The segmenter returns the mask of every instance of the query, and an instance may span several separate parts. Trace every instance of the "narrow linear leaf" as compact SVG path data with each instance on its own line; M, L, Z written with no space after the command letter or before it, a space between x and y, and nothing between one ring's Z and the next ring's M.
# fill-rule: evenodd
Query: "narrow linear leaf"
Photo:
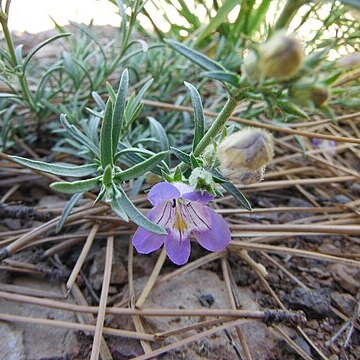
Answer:
M250 204L246 197L243 194L243 193L232 184L228 182L224 182L226 183L221 183L221 186L239 202L246 210L251 211L252 209Z
M100 96L96 91L92 91L91 95L95 102L99 107L102 111L105 110L105 104L104 102Z
M98 177L89 179L72 182L56 182L51 184L50 187L53 189L62 193L72 194L89 191L98 186L101 177L99 175Z
M225 71L225 69L222 65L217 62L198 52L180 43L173 40L165 40L166 43L172 48L184 56L201 67L209 71Z
M97 157L101 156L100 155L98 147L80 131L73 125L70 124L67 120L65 114L61 114L60 119L61 124L62 124L70 136L76 141L82 144L83 145Z
M66 205L63 210L59 221L56 228L56 233L60 232L62 229L65 223L73 208L82 197L83 195L83 193L76 193L78 194L74 194Z
M112 182L112 167L109 163L109 165L107 165L104 171L103 176L102 182L106 188L107 187L110 186Z
M222 23L227 22L227 18L230 12L233 8L239 4L239 0L224 0L221 6L217 11L216 15L212 18L211 18L209 22L205 27L200 33L196 39L196 40L195 44L198 45L203 40L216 30Z
M169 149L169 141L166 132L161 124L155 119L151 117L148 117L150 124L151 131L154 137L159 140L161 150L164 151L168 151ZM170 159L169 155L166 160L169 165Z
M189 92L194 110L194 127L195 131L192 146L193 151L194 151L198 143L200 142L204 135L205 120L204 117L203 107L200 95L196 88L191 84L186 82L184 82L184 83L187 88Z
M228 182L220 183L220 185L231 195L247 210L250 211L252 210L251 206L249 202L240 190L235 187L232 183Z
M121 189L114 186L114 188L113 186L115 196L114 197L111 201L110 204L112 209L120 218L126 222L130 221L129 220L129 218L126 213L119 201L119 199L122 195L122 194L119 189Z
M190 155L189 155L181 150L174 147L170 147L170 148L172 152L178 159L186 164L191 167L192 165L191 158L190 160Z
M125 211L126 213L133 222L147 230L153 233L164 235L168 233L163 227L156 224L151 221L139 211L136 207L130 200L122 189L119 189L122 195L116 199L120 205Z
M103 169L105 169L108 164L113 165L113 152L112 139L113 123L112 118L113 112L111 99L108 99L106 104L104 116L100 133L100 158Z
M154 155L147 159L128 169L123 171L120 173L115 175L114 178L115 181L126 181L140 176L151 170L156 166L165 158L168 153L169 152L165 151Z
M236 74L231 72L221 71L211 71L207 72L203 72L203 75L209 78L217 80L228 83L236 87L240 86L241 78Z
M124 115L126 102L126 98L129 80L129 75L127 69L125 69L122 74L121 77L118 92L116 97L116 101L114 107L112 119L113 126L112 133L112 153L114 154L116 153L120 135L124 120Z
M98 167L96 164L78 165L80 166L74 165L68 165L58 164L54 163L50 164L40 161L31 160L24 158L16 156L10 156L17 163L26 167L30 168L34 170L40 171L56 175L64 176L77 177L84 177L93 174L97 171Z
M70 36L73 34L69 33L59 33L61 34L57 34L42 42L36 46L32 49L30 51L24 60L23 69L24 74L29 63L32 58L38 51L51 42L61 38Z

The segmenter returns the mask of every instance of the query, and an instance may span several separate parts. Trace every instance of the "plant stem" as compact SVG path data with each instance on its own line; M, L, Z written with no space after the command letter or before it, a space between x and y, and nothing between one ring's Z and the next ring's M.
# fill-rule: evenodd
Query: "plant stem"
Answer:
M306 3L308 1L302 0L287 0L287 1L280 16L277 21L274 27L276 30L284 28L288 26L296 14L296 13L300 7Z
M222 129L232 114L242 97L243 90L234 95L230 95L225 105L204 136L198 144L194 152L194 156L198 156L202 154L202 153L211 142ZM185 171L187 169L187 165L182 162L178 166L181 171Z
M8 18L6 13L2 13L0 17L0 23L2 27L7 46L10 56L11 60L11 64L16 71L19 81L24 99L28 104L31 110L36 111L36 107L31 96L26 79L24 76L23 72L19 73L17 68L22 66L18 61L16 56L14 44L8 26Z
M194 151L194 156L199 156L211 142L215 137L223 128L225 124L229 118L239 102L239 100L235 97L229 97L225 105L213 123L199 143Z

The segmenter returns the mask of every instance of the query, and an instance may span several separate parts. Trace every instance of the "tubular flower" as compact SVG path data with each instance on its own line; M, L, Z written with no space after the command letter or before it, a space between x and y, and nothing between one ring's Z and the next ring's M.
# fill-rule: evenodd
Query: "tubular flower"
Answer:
M164 227L167 231L168 235L158 235L139 227L133 236L132 243L138 252L143 254L147 254L158 249L164 244L168 256L172 262L178 265L184 264L188 261L190 254L190 235L194 236L202 247L210 251L221 251L227 246L231 238L229 227L223 218L207 205L213 198L209 193L196 191L191 186L181 183L172 183L162 182L155 185L150 191L148 195L148 200L155 207L148 212L147 217L152 221Z

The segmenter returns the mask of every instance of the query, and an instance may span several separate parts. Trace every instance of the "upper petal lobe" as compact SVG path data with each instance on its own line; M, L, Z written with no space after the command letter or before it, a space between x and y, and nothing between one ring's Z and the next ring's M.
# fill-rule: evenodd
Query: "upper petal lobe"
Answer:
M179 198L181 195L179 190L173 185L167 182L161 182L152 187L150 191L149 190L148 198L149 202L154 206L156 206L166 201L167 201Z

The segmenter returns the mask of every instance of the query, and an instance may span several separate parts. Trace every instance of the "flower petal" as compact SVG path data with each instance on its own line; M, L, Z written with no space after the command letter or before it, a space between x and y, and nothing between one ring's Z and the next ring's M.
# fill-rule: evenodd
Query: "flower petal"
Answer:
M182 198L192 201L200 202L206 204L213 200L214 197L207 192L205 190L202 194L200 191L194 191L194 188L189 185L183 183L177 182L173 184L180 192Z
M160 235L152 233L151 233L140 227L136 230L136 231L132 239L132 243L133 245L136 249L138 253L144 254L148 254L158 249L162 246L164 242L167 237L167 235Z
M148 199L150 203L154 206L158 205L166 201L176 199L180 197L180 193L178 189L173 185L169 183L165 182L161 182L152 187L148 195Z
M206 231L193 231L193 234L202 247L210 251L220 251L224 249L229 243L231 239L231 234L228 225L221 215L217 214L214 210L208 207L206 209L209 216L211 229Z
M165 248L168 256L172 262L178 265L182 265L186 263L188 260L190 256L190 252L191 248L190 243L190 239L189 237L182 240L181 242L174 237L170 235L166 238L165 243Z

